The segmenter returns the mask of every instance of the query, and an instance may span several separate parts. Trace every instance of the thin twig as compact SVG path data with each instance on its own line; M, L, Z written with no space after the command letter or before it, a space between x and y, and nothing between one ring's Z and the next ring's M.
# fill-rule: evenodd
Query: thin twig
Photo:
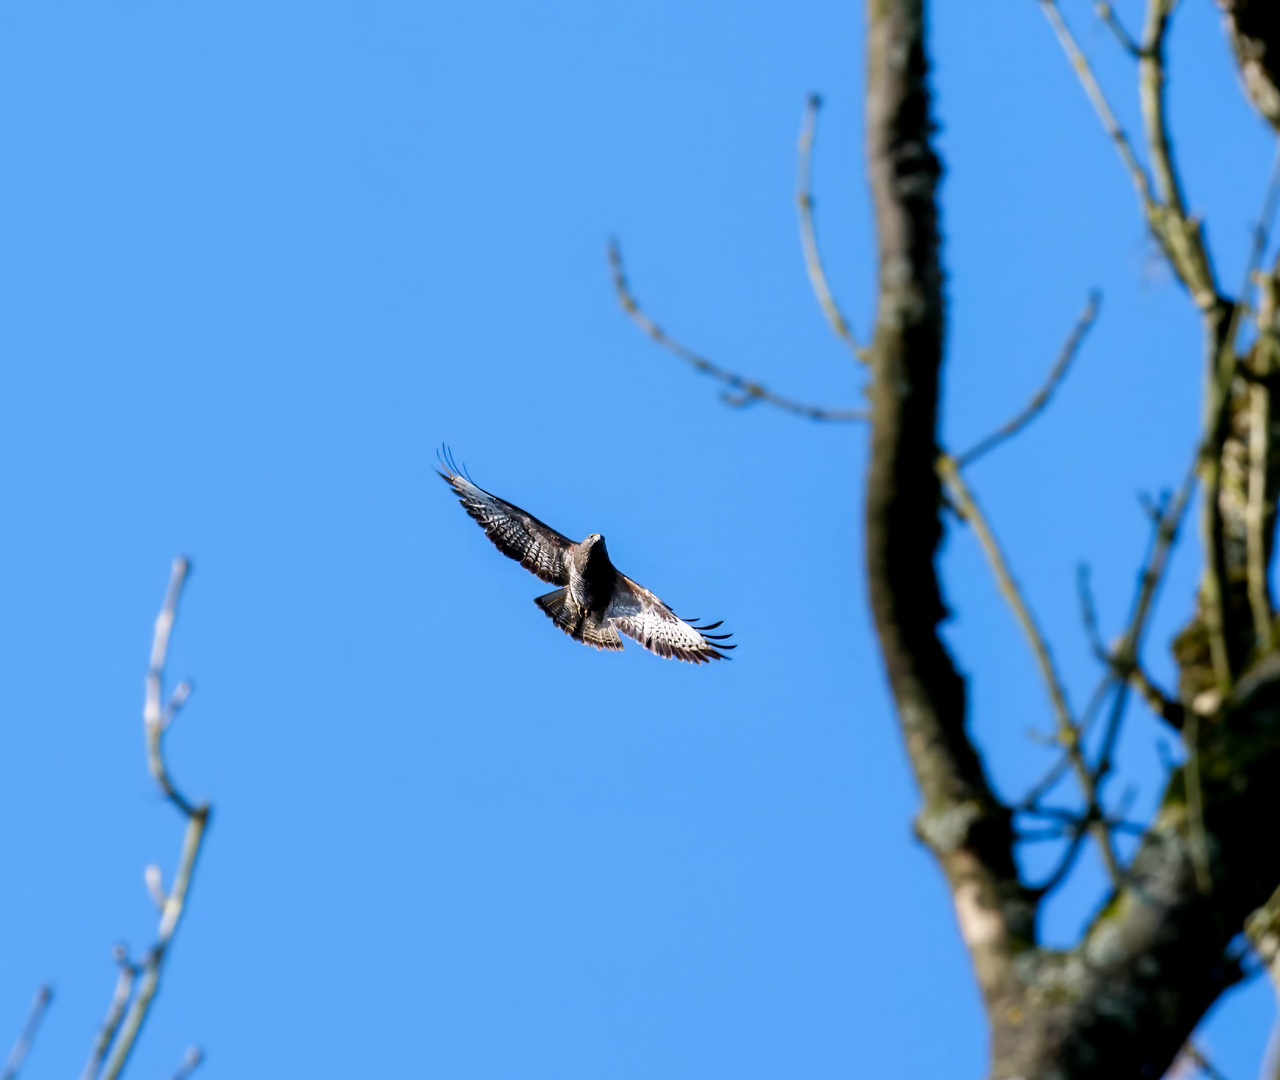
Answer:
M170 1080L186 1080L203 1061L204 1057L203 1051L198 1047L193 1046L188 1048L180 1064L172 1075Z
M1176 272L1203 313L1220 304L1220 297L1199 222L1188 217L1179 173L1175 164L1166 120L1164 88L1165 84L1164 44L1169 21L1178 0L1148 0L1139 67L1139 91L1148 149L1160 202L1158 223Z
M1183 723L1183 707L1157 687L1135 658L1130 658L1121 666L1103 641L1099 627L1090 584L1088 566L1083 564L1078 568L1077 586L1087 637L1095 657L1113 673L1117 680L1126 681L1140 694L1154 713L1177 730L1181 730Z
M1095 690L1078 728L1076 743L1065 747L1063 755L1028 793L1016 809L1020 813L1035 813L1040 799L1052 789L1070 768L1090 778L1086 791L1087 805L1078 820L1083 828L1090 818L1100 814L1099 803L1101 789L1111 770L1114 752L1127 703L1128 692L1138 665L1143 637L1167 566L1169 553L1175 541L1197 479L1197 454L1179 490L1153 517L1155 527L1143 565L1126 629L1115 649L1108 654L1106 675ZM1080 745L1113 685L1115 692L1096 764L1091 768L1079 766ZM1073 833L1073 839L1057 869L1039 889L1050 890L1062 882L1077 856L1081 840ZM1086 622L1096 621L1085 581L1081 601L1087 607ZM1105 821L1094 825L1107 830Z
M1204 443L1200 468L1204 494L1201 522L1205 561L1201 592L1213 666L1219 691L1226 694L1234 681L1236 663L1227 628L1224 527L1219 497L1222 471L1221 448L1225 440L1231 392L1237 362L1234 343L1239 304L1228 305L1219 291L1199 220L1188 216L1180 175L1174 161L1166 116L1164 43L1176 0L1148 0L1139 67L1140 100L1148 148L1160 201L1153 221L1174 270L1203 315L1208 387L1204 404Z
M105 1018L96 1038L88 1061L81 1075L81 1080L94 1080L119 1027L130 999L137 968L130 960L123 944L113 950L118 969L117 982Z
M1011 608L1030 645L1058 721L1060 738L1075 727L1062 682L1045 639L1028 606L1017 583L1013 578L1005 556L970 490L960 474L957 460L944 455L939 460L938 469L959 514L972 525L996 577L999 589Z
M1064 752L1045 774L1027 793L1014 810L1019 813L1036 813L1039 809L1039 800L1049 793L1069 770L1072 764L1070 755ZM1109 671L1099 682L1092 694L1079 723L1079 738L1082 743L1096 721L1099 712L1114 684L1114 678Z
M1007 559L953 459L944 455L939 459L938 469L960 515L972 525L995 575L998 587L1013 611L1031 648L1047 690L1056 716L1058 737L1071 761L1087 803L1088 826L1098 843L1108 872L1117 885L1120 880L1120 869L1108 831L1099 818L1096 784L1084 758L1080 737L1080 729L1071 712L1062 683L1047 643L1008 565Z
M177 708L162 709L163 677L169 641L180 596L189 568L187 559L174 559L169 586L156 626L147 678L144 717L150 770L161 790L188 820L171 891L165 896L157 881L155 889L163 900L157 938L138 969L140 977L137 992L119 1025L115 1039L98 1080L116 1080L127 1062L157 991L163 962L184 910L186 899L211 812L207 804L193 806L177 790L170 777L164 760L162 739L167 721Z
M1088 564L1082 563L1077 566L1077 592L1081 610L1081 617L1091 649L1097 657L1107 662L1108 651L1102 637L1098 622L1091 586L1091 571Z
M1185 708L1156 685L1142 666L1135 662L1130 665L1127 674L1128 683L1137 691L1154 714L1176 730L1181 731L1185 724Z
M861 346L829 287L817 240L811 182L812 162L817 116L822 103L819 95L812 95L807 99L798 146L797 199L801 241L806 269L814 294L825 317L832 330L848 347L858 361L867 362L869 358L865 349Z
M1105 666L1114 671L1114 666L1109 650L1103 638L1099 623L1091 585L1091 568L1087 563L1080 563L1077 568L1077 591L1086 638L1095 657Z
M721 381L736 392L736 396L725 393L724 401L739 407L758 402L764 402L790 413L814 420L829 422L865 422L870 418L866 410L844 409L828 409L797 402L777 395L760 384L720 367L672 338L641 309L630 290L625 274L620 251L616 242L610 242L608 254L614 287L621 305L636 325L654 341L699 371Z
M1194 460L1180 487L1155 519L1155 528L1148 553L1139 576L1139 585L1131 610L1129 621L1114 656L1117 662L1136 661L1140 655L1141 645L1156 598L1168 564L1169 555L1175 542L1197 480Z
M1062 16L1055 0L1040 0L1041 6L1108 135L1112 140L1134 185L1145 213L1149 216L1156 205L1147 173L1137 158L1132 145L1110 106L1087 60Z
M1125 832L1140 835L1146 833L1146 826L1125 819L1125 815L1131 807L1134 793L1131 788L1126 793L1116 813L1108 815L1103 819L1110 830ZM1057 821L1064 827L1077 823L1082 819L1079 812L1065 808L1046 806L1037 806L1019 811L1027 816L1044 818Z
M1137 43L1119 20L1111 6L1106 0L1095 0L1094 9L1097 15L1112 32L1121 47L1135 59L1140 58L1141 50Z
M961 467L968 465L1003 442L1017 434L1043 410L1066 374L1085 336L1097 317L1101 300L1100 292L1093 291L1064 343L1046 379L1022 410L1010 420L968 450L955 456L956 464Z
M1248 297L1265 253L1280 200L1280 141L1274 151L1264 198L1251 232L1251 243L1237 300L1232 309L1231 318L1223 346L1234 354L1236 337L1249 309Z
M1043 897L1054 891L1067 877L1082 847L1090 826L1089 816L1087 814L1078 820L1077 824L1070 830L1070 841L1058 865L1046 880L1032 890L1035 895Z
M1140 664L1141 646L1158 591L1168 564L1168 557L1176 538L1196 482L1196 465L1194 460L1181 486L1155 519L1156 524L1141 574L1128 625L1118 644L1111 654L1112 665L1126 676L1119 683L1093 771L1100 786L1110 773L1126 707L1131 672Z
M33 1044L41 1023L52 998L52 986L45 984L37 990L24 1025L0 1075L0 1080L15 1080Z
M194 812L194 807L177 791L168 774L163 756L162 741L166 726L166 714L171 719L171 710L164 709L161 704L163 671L178 602L189 568L189 562L180 556L174 560L169 584L162 608L156 620L150 663L146 679L144 722L150 772L166 796L188 817Z

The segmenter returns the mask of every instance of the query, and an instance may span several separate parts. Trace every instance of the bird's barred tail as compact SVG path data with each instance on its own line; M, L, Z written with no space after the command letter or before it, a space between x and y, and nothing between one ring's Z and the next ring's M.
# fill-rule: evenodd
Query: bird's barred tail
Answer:
M557 589L534 599L535 604L547 614L555 623L559 627L567 633L573 633L572 621L566 610L565 602L568 591L567 587Z
M605 650L621 650L623 646L616 630L610 625L598 625L570 612L566 606L567 586L535 598L534 603L546 613L560 629L573 638L595 648Z

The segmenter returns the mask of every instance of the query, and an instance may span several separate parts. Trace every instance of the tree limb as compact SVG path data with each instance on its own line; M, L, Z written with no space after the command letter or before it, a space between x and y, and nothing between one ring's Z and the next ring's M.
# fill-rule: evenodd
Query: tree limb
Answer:
M119 1024L98 1080L116 1080L127 1062L157 992L164 959L180 921L212 809L207 804L193 805L179 792L172 781L163 756L163 734L190 691L190 683L180 684L173 697L162 707L163 679L169 641L181 593L190 567L186 559L175 558L165 601L157 618L146 685L144 723L150 771L164 795L188 820L171 891L163 897L157 939L136 971L140 977L136 994ZM107 1022L99 1036L100 1041L113 1019L110 1009Z
M817 95L811 95L807 101L798 145L797 188L796 198L799 216L801 243L807 272L813 292L831 329L846 345L858 361L867 362L867 352L858 341L847 319L836 301L828 283L817 240L811 178L813 149L815 140L817 115L822 101Z
M1087 333L1097 317L1101 300L1101 294L1094 290L1090 296L1074 327L1064 343L1045 381L1020 412L994 432L984 438L968 450L955 456L956 467L962 468L1014 436L1031 422L1046 406L1067 372Z
M46 984L37 990L24 1025L3 1069L0 1073L0 1080L15 1080L30 1051L52 997L52 987Z
M106 1016L95 1040L87 1063L81 1075L81 1080L94 1080L118 1030L132 996L132 991L137 969L130 959L124 945L118 945L113 952L118 968L117 983L108 1007Z
M1000 1008L1017 989L1012 955L1034 937L1034 903L1019 879L1014 859L1012 815L994 794L979 756L966 731L966 687L937 631L945 612L934 561L941 536L941 483L936 467L939 378L946 325L935 196L940 166L930 144L932 124L922 0L884 0L868 5L867 98L868 161L878 241L878 297L871 361L872 433L866 492L866 556L871 608L908 755L924 800L916 830L936 855L949 883L962 931L988 1005Z
M1141 48L1118 19L1110 3L1105 0L1094 0L1094 10L1097 15L1111 31L1123 50L1135 59L1141 57Z
M1264 653L1274 646L1272 625L1274 617L1269 577L1271 533L1274 526L1273 495L1270 482L1272 412L1271 381L1280 359L1280 341L1277 337L1277 281L1274 273L1260 275L1258 315L1259 335L1254 349L1253 380L1250 385L1250 434L1247 521L1247 584L1257 646Z
M1129 138L1119 123L1087 60L1062 16L1055 0L1040 0L1041 8L1054 31L1108 135L1113 142L1137 193L1145 215L1150 219L1152 210L1157 204L1152 194L1150 179L1137 157Z
M170 1080L186 1080L197 1069L204 1059L203 1051L197 1047L193 1046L188 1048L182 1060L170 1078Z
M1082 837L1087 828L1096 840L1106 869L1113 883L1118 886L1121 872L1110 834L1102 817L1095 775L1085 760L1080 729L1071 711L1062 682L1046 640L1009 568L1007 560L989 524L961 475L956 461L942 454L938 461L938 469L959 514L972 525L996 578L999 589L1012 610L1030 646L1055 713L1058 741L1063 747L1079 782L1086 806L1078 836Z
M626 278L618 243L610 242L608 256L615 291L623 308L635 324L654 341L686 362L696 370L720 381L737 393L725 393L722 398L729 404L739 407L761 402L807 419L830 422L860 422L869 419L865 410L829 409L798 402L775 394L759 383L720 367L670 336L642 310L631 292Z

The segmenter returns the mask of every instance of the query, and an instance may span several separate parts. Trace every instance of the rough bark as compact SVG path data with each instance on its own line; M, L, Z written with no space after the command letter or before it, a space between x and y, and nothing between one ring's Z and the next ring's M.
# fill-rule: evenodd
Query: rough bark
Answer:
M1010 959L1032 939L1032 904L1015 871L1011 814L995 797L975 747L966 733L966 688L937 631L946 613L934 563L941 533L942 494L936 469L939 378L945 329L944 281L939 256L936 191L941 169L930 143L932 131L922 0L893 0L869 5L867 112L869 165L879 247L879 290L875 332L871 350L872 448L866 493L866 552L871 608L910 757L925 802L916 827L946 872L963 934L970 948L988 1007L999 1008L1016 986Z
M946 612L936 567L944 509L938 470L939 375L944 354L946 311L936 203L941 166L931 146L932 126L923 0L869 0L867 115L868 160L878 240L878 303L871 357L872 435L866 494L866 552L870 602L887 674L923 805L916 827L946 876L989 1018L992 1080L1074 1080L1095 1077L1153 1079L1164 1074L1210 1005L1240 977L1238 941L1246 918L1268 900L1280 879L1280 845L1256 842L1257 831L1280 816L1280 654L1253 647L1247 603L1227 603L1232 652L1230 692L1206 702L1203 687L1223 687L1203 624L1196 616L1179 647L1185 710L1195 708L1196 760L1208 853L1208 890L1197 874L1186 768L1172 770L1160 809L1123 878L1073 950L1041 949L1035 936L1039 894L1020 880L1015 863L1012 812L995 796L967 727L965 683L937 632ZM1228 489L1239 476L1248 432L1229 433L1225 420L1207 425L1209 451L1228 473ZM1212 371L1223 355L1229 303L1207 288L1202 306L1215 331L1207 348ZM1221 526L1209 534L1210 560L1226 561L1235 532ZM1274 521L1274 489L1268 491L1267 522ZM1162 42L1163 21L1147 37ZM1154 19L1167 20L1167 7L1156 6Z

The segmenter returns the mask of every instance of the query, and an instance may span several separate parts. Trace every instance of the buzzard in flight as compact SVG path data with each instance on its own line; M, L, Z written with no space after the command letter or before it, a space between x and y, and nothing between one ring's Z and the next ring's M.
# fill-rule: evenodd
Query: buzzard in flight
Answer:
M481 489L459 472L446 450L441 477L450 484L469 515L478 522L497 548L543 580L560 587L535 599L535 603L560 628L576 640L599 649L622 650L619 632L633 638L656 655L697 663L726 658L721 651L737 647L723 643L730 634L710 634L721 622L700 627L679 618L655 595L618 571L609 559L603 535L593 533L577 544L517 507Z

